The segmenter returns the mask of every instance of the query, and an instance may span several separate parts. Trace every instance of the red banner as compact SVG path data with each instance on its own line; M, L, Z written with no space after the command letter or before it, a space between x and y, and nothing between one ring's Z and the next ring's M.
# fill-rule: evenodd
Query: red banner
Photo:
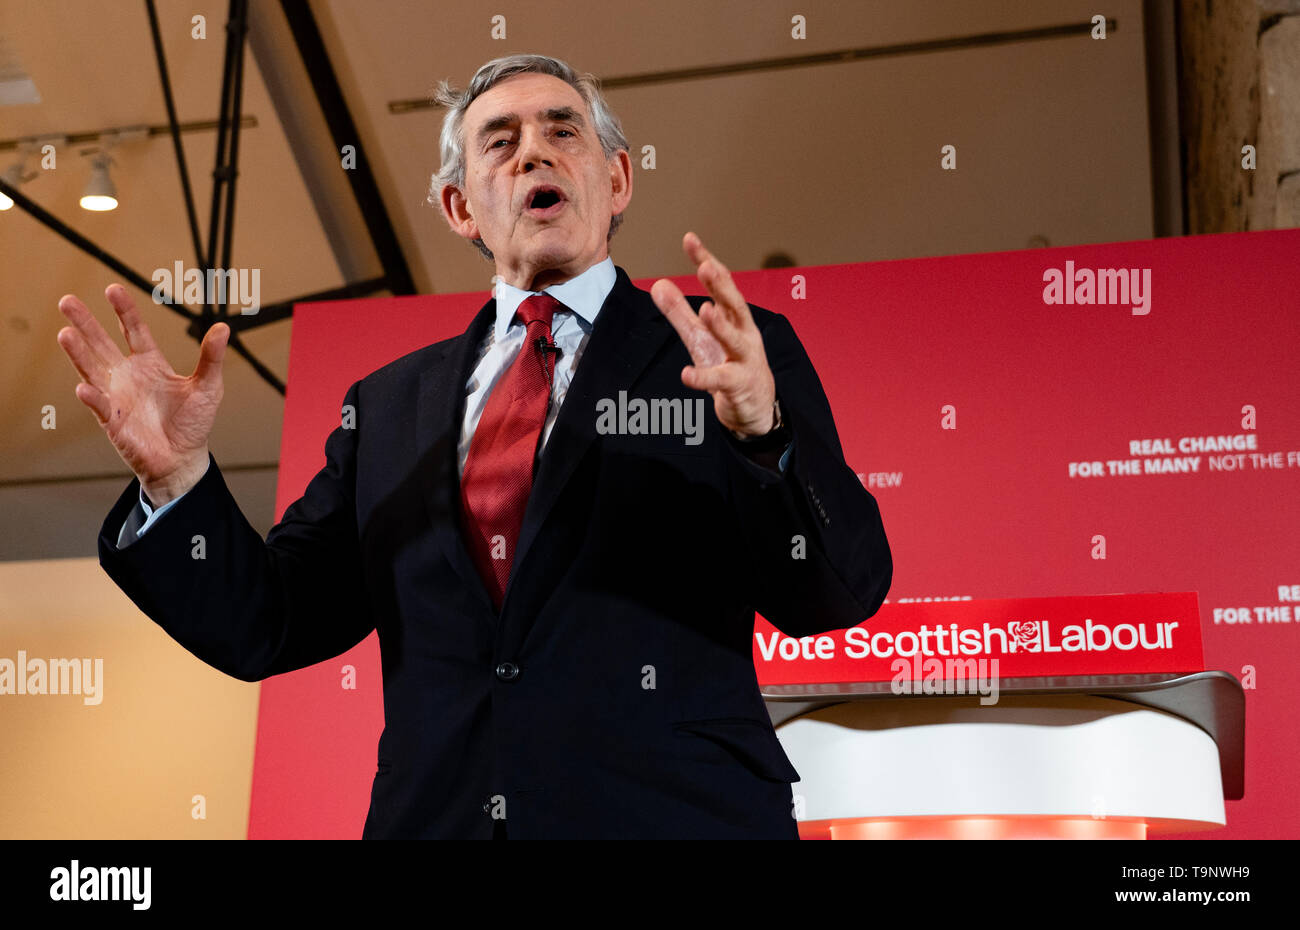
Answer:
M832 633L796 638L786 636L759 617L754 634L754 658L760 685L907 680L949 682L987 676L1006 678L1042 676L1204 671L1197 596L1191 593L887 603L865 623Z
M1300 768L1300 718L1292 674L1300 654L1294 604L1300 600L1300 396L1295 377L1300 331L1294 276L1300 264L1300 230L1285 230L886 262L734 273L747 300L787 316L812 360L831 403L846 458L879 503L895 562L890 604L863 625L873 635L936 620L903 601L963 597L938 609L979 609L993 600L1160 591L1198 591L1205 662L1171 658L1172 670L1223 669L1240 678L1247 695L1246 797L1228 804L1228 825L1215 838L1293 838L1300 827L1300 800L1285 779ZM344 657L263 684L250 821L252 837L358 837L366 814L382 717L377 639L374 635ZM461 332L489 295L483 293L368 299L297 307L294 318L277 513L297 498L324 461L323 447L349 383L404 353ZM1046 643L1062 652L1001 654L1002 662L1139 662L1150 672L1151 649L1064 650L1065 625L1102 624L1135 623L1174 622L1173 648L1190 647L1191 622L1153 605L1149 611L1068 617L1036 610L1007 620L1047 622ZM639 286L649 288L652 270L623 259ZM339 687L345 664L355 667L356 690ZM673 279L689 294L701 291L690 275Z

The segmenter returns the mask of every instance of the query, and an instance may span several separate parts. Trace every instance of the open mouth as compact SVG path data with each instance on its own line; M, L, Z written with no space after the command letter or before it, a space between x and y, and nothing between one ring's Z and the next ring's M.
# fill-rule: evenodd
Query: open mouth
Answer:
M547 185L542 185L531 191L526 202L526 213L541 218L552 216L559 212L567 202L565 195L559 188Z

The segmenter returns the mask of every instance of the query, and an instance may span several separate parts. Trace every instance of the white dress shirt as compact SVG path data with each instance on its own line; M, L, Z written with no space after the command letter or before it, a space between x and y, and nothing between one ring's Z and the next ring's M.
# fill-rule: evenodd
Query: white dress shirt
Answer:
M565 306L557 309L552 322L552 339L561 351L555 367L552 388L552 399L542 431L537 454L539 458L549 437L599 312L616 280L616 270L612 259L608 257L572 279L542 290ZM496 319L479 349L479 361L466 384L467 398L458 449L458 466L462 475L473 435L494 386L514 362L524 344L527 330L523 322L514 318L518 307L535 292L521 290L503 282L495 285Z

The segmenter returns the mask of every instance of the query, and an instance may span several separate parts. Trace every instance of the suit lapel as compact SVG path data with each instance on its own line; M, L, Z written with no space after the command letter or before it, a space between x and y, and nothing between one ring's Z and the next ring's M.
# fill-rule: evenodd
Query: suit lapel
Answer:
M465 404L465 385L478 359L478 349L495 319L496 301L491 298L480 310L464 334L439 345L441 352L432 355L421 374L416 414L416 445L421 494L436 535L435 543L444 553L469 590L475 592L490 617L494 614L492 602L464 543L460 515L460 481L457 449L463 421Z
M595 438L596 404L600 398L617 398L619 390L629 390L658 351L675 333L647 293L636 288L622 268L616 268L617 278L600 311L541 458L531 490L502 607L503 614L509 603L514 581L549 514L572 473Z

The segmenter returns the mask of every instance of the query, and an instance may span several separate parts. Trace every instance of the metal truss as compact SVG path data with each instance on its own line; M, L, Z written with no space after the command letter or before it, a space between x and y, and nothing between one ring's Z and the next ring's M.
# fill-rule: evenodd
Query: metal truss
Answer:
M230 0L226 28L226 39L208 234L205 248L200 232L154 0L145 0L197 266L208 272L229 268L234 230L234 214L240 138L248 0ZM349 179L385 274L262 307L255 315L230 314L228 293L222 293L218 304L205 287L205 302L197 313L170 299L163 305L188 321L187 333L199 343L212 325L224 321L230 328L229 348L243 358L278 394L285 395L286 385L246 348L239 336L243 331L291 317L293 304L363 296L385 289L397 294L415 293L414 283L368 164L358 158L357 170L349 172ZM282 0L282 6L334 141L340 146L358 138L315 21L305 0ZM152 293L154 283L35 203L23 193L0 179L0 190L20 208L74 246L104 264L135 287ZM215 276L204 273L205 282Z

